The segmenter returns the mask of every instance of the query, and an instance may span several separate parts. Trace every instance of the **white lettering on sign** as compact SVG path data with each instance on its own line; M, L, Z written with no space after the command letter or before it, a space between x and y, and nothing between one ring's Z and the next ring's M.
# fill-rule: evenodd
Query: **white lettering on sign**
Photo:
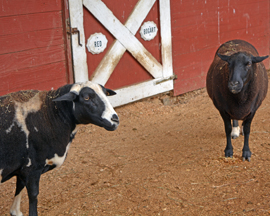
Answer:
M107 40L106 36L101 33L95 33L88 38L86 46L89 52L91 52L93 54L98 54L104 51L107 46L107 44L108 40Z
M156 25L153 21L147 21L149 22L145 22L141 27L140 33L142 38L147 41L153 40L156 35L157 35L158 29Z

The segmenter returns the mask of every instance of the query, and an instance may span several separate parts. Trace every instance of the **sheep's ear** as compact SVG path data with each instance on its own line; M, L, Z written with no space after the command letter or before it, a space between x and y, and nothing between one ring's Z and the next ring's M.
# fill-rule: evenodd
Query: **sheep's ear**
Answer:
M257 63L262 61L269 57L268 55L266 56L259 57L261 56L254 57L253 55L251 56L252 62L253 63Z
M100 85L103 91L106 96L111 96L116 94L116 92L110 89L105 88L104 86Z
M228 62L230 58L230 56L223 55L218 53L217 55L224 61Z
M106 89L106 95L109 96L116 95L116 92L112 90L108 89Z
M71 101L75 100L75 99L77 95L76 94L72 92L69 92L57 98L53 99L53 101Z

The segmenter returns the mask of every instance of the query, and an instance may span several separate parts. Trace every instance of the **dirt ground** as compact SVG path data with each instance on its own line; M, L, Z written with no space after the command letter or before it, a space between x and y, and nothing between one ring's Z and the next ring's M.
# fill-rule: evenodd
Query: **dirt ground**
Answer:
M243 136L233 141L234 151L234 158L224 158L225 141L225 134L222 120L207 94L205 88L197 91L173 98L166 96L148 99L121 107L116 109L120 119L120 126L115 132L109 132L104 129L91 125L81 126L72 145L65 163L59 168L45 174L41 177L38 210L40 215L48 216L73 215L112 215L116 216L135 215L270 215L270 92L256 114L252 124L250 139L250 146L252 153L251 162L243 162L241 156L243 144ZM0 215L9 215L9 211L15 191L15 180L14 178L0 186ZM28 200L25 189L21 208L24 214L28 214Z

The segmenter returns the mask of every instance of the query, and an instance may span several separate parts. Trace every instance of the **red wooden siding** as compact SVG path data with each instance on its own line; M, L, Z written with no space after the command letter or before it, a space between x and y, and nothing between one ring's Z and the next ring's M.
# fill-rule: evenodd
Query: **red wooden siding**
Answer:
M224 1L210 0L197 1L197 0L171 1L172 36L173 50L173 69L178 78L175 82L174 93L178 95L186 92L204 87L206 74L218 47L223 43L229 40L236 39L241 39L246 40L254 45L257 49L260 55L269 55L269 2L268 0L240 0L234 1L228 0ZM264 62L267 68L269 68L269 59Z
M52 88L56 88L69 82L69 76L67 70L67 60L66 45L63 21L63 8L64 2L60 0L38 0L12 1L0 0L1 7L0 8L0 73L1 80L0 83L0 95L19 90L26 89L33 89L48 90Z

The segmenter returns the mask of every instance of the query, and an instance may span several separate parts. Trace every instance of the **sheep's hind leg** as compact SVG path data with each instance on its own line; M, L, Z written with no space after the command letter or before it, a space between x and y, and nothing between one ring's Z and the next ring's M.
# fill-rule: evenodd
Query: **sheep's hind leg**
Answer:
M233 126L231 134L231 138L234 139L238 138L240 134L240 128L238 124L238 121L237 120L233 120Z
M20 211L20 207L22 192L22 190L25 186L22 180L17 176L16 188L15 197L12 205L10 211L10 215L13 216L23 216L22 212Z

